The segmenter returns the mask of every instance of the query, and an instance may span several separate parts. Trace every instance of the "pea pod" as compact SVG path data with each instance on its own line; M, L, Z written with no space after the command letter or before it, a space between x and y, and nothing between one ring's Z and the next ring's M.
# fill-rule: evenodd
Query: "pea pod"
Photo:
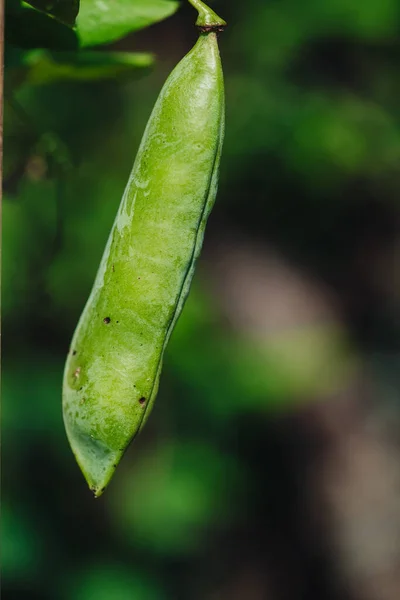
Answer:
M206 223L216 197L220 159L224 133L224 85L216 32L227 24L199 0L188 0L198 9L200 34L195 46L171 73L160 94L149 120L102 259L92 291L74 334L65 367L63 389L63 411L66 430L73 452L90 487L97 497L103 492L128 446L145 424L157 395L164 351L188 294L197 259L201 250Z

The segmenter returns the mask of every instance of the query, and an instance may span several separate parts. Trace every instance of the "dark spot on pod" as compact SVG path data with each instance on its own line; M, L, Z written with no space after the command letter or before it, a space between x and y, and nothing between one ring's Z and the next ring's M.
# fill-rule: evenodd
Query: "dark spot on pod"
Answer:
M115 272L115 267L113 263L112 267L112 271Z
M114 464L113 467L116 468L117 468L117 464Z
M103 321L105 324L109 324L111 322L111 318L109 317L105 317L103 320Z
M117 325L119 322L120 321L116 321Z
M146 398L145 397L141 397L139 400L139 403L142 405L144 405L146 401Z
M78 353L77 352L75 349L72 353L73 357L74 356Z
M106 488L104 486L101 490L101 494L102 493L104 492Z

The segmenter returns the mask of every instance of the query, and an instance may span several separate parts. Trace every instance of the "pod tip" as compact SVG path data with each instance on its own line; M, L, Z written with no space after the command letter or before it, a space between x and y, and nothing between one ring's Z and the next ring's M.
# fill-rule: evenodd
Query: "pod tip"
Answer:
M78 428L66 423L66 428L69 441L78 464L85 478L90 489L96 498L100 497L104 492L111 480L124 452L121 449L116 451L109 448L102 442L82 431Z

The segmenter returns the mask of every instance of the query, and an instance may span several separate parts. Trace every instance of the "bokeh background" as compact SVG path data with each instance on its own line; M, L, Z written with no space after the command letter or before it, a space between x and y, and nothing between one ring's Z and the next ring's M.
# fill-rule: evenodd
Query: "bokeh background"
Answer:
M392 600L400 599L400 241L399 218L400 162L400 5L398 0L248 0L244 3L221 0L211 5L231 24L220 40L226 79L227 128L218 199L210 221L193 288L168 349L158 399L148 425L126 455L105 495L96 501L89 492L70 451L63 428L61 408L62 371L70 339L89 292L147 120L165 78L196 40L193 9L185 2L173 16L114 43L109 50L153 53L156 61L126 76L77 81L47 79L40 70L24 80L8 53L5 111L2 278L3 349L2 404L2 596L7 600Z

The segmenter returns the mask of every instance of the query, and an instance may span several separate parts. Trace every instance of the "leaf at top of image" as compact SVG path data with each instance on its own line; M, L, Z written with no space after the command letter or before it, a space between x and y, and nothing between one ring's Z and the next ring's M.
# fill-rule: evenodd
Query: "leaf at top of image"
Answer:
M81 47L95 46L113 42L133 32L149 26L170 16L178 9L178 3L174 0L82 0L77 21L77 30Z
M59 21L71 27L75 26L75 22L79 11L79 0L26 0L27 3L36 9L50 15Z

